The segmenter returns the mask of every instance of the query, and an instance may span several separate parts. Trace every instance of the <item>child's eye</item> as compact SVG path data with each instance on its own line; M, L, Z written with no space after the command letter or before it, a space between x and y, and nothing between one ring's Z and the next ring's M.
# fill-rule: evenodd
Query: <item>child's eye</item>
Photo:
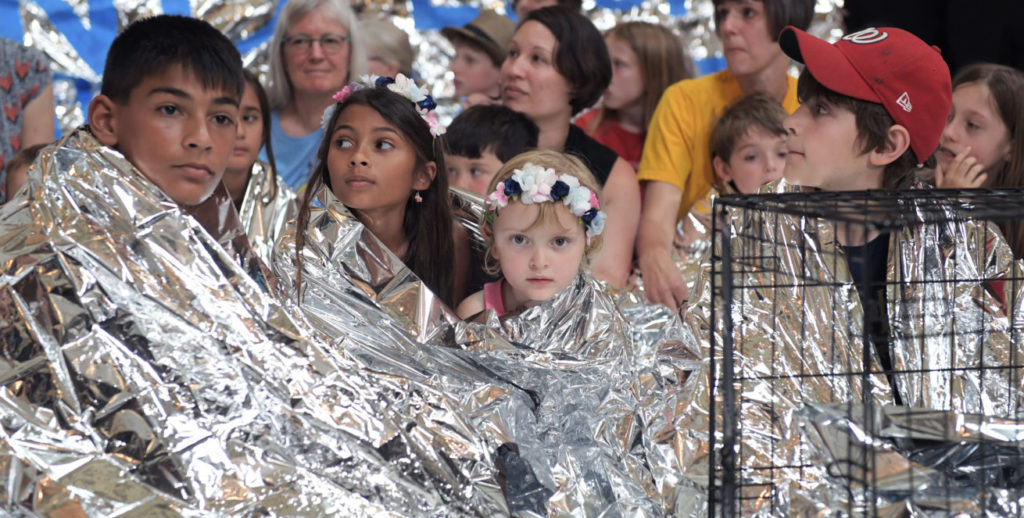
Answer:
M758 155L754 154L749 154L745 156L742 159L748 162L752 162L756 160Z
M334 146L339 149L343 149L348 148L352 146L352 142L347 138L343 137L335 140L334 142Z
M179 111L177 107L172 105L162 105L157 108L162 114L167 115L173 115L178 113Z
M389 150L395 148L394 144L389 141L385 140L381 140L377 142L377 148L381 150Z
M777 152L778 157L784 159L788 156L788 151L785 150L781 150Z
M214 116L214 121L219 125L234 125L235 121L229 116L224 114L219 114Z
M515 234L510 237L510 241L516 245L521 245L526 244L527 240L526 236L519 234Z
M544 57L538 54L535 54L531 56L531 60L534 62L539 63L544 63L545 61Z
M815 101L812 105L812 112L816 115L827 115L829 112L829 107L824 103L819 101Z
M968 129L971 130L975 130L980 129L981 126L969 120L966 124Z
M450 177L457 177L458 175L458 171L454 168L448 168L447 172Z
M745 8L742 13L744 18L750 18L754 17L757 13L755 9L749 8Z
M509 57L513 58L518 57L519 53L520 52L516 49L509 49L508 54Z
M478 176L485 174L484 171L481 170L477 168L471 168L470 172L471 176L475 177Z
M556 237L552 240L552 244L557 248L561 248L567 246L570 242L569 238L564 237L560 236Z
M250 113L242 116L242 121L248 123L259 122L261 119L259 115L254 113Z

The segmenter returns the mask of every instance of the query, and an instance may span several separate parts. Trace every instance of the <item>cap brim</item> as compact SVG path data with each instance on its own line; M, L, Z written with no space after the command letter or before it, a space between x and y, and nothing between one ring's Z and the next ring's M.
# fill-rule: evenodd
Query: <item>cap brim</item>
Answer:
M779 35L779 45L789 57L804 64L811 75L823 86L838 93L859 99L875 102L880 102L875 92L838 47L792 26L787 26Z

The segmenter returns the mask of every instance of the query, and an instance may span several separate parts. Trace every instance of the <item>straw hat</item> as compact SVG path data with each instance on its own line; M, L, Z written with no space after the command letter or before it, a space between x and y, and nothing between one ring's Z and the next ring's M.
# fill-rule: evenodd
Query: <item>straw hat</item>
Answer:
M440 32L454 44L460 40L469 40L477 45L487 52L494 62L499 64L504 61L508 47L516 28L516 24L510 19L491 10L483 10L474 20L462 27L444 27Z

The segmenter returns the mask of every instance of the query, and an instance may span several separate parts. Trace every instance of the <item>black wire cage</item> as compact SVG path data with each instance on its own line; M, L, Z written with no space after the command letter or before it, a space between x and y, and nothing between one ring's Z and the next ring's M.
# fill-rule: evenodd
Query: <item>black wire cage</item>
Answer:
M1024 226L1024 190L921 190L906 191L814 192L720 196L714 205L711 277L711 409L709 505L712 516L1024 516L1024 280L1019 260Z

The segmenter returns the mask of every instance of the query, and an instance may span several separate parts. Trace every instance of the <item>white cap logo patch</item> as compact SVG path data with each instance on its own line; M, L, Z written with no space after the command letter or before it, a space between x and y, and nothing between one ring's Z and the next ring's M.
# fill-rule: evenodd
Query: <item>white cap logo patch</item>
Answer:
M907 92L903 92L896 101L899 106L904 109L908 113L912 111L912 105L910 101L909 96Z
M875 28L868 28L860 31L849 34L843 37L842 39L857 44L873 44L884 40L888 37L888 33L882 32Z

